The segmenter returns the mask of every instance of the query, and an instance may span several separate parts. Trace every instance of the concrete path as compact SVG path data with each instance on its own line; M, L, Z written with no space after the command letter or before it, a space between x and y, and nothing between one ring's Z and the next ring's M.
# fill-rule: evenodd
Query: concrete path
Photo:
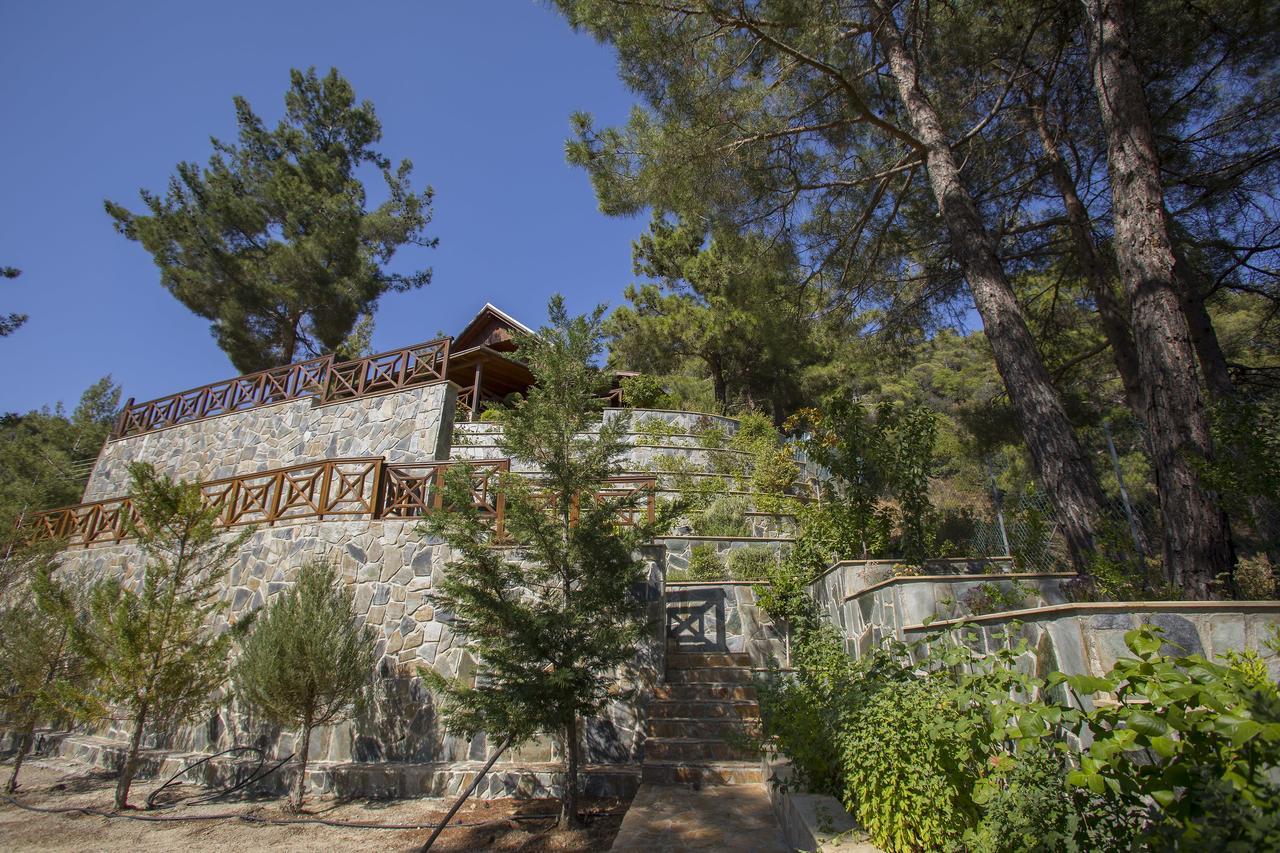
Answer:
M778 826L768 794L762 785L715 785L693 790L685 786L643 784L640 788L627 812L611 850L632 853L678 853L682 851L759 851L763 853L787 853L788 847Z

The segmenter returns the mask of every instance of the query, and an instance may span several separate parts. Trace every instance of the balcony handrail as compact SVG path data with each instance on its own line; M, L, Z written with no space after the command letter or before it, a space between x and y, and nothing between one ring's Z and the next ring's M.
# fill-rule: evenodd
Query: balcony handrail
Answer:
M217 526L222 528L313 519L366 517L370 520L393 520L419 518L443 509L444 480L449 468L466 465L474 471L471 486L473 505L490 520L500 541L505 531L505 495L493 476L510 472L510 459L407 462L389 463L382 456L327 459L203 482L199 485L207 505L218 508ZM131 525L138 521L130 496L95 501L31 514L23 523L35 540L65 540L68 546L122 541L130 537ZM648 501L619 518L619 524L634 525L643 513L651 522L655 515L655 478L627 476L610 478L598 496L614 497L645 489Z
M214 382L140 403L130 399L120 413L110 435L113 440L290 400L309 398L325 403L382 393L446 379L450 338L440 338L348 361L337 361L332 354Z

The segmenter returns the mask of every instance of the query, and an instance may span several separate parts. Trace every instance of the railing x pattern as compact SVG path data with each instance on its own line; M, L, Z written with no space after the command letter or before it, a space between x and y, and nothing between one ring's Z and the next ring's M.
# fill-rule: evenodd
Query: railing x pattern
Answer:
M111 437L116 439L290 400L309 398L325 403L381 393L445 379L449 342L446 338L349 361L335 361L331 355L248 374L142 403L128 402L117 421Z
M454 463L388 464L380 457L326 460L207 482L200 486L207 505L218 509L217 524L222 527L332 518L416 518L441 508L440 492L445 471ZM37 539L64 540L70 545L87 545L125 540L138 520L130 499L125 497L36 513L27 521L32 534ZM510 468L508 460L485 460L473 464L473 500L501 531L504 504L495 475Z

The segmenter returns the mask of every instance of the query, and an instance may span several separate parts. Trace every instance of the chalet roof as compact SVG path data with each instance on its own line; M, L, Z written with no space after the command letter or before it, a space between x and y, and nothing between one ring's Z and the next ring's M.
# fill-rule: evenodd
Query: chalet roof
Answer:
M490 303L486 303L476 316L454 338L451 348L458 352L481 346L485 346L498 351L511 351L515 349L515 331L536 335L534 330Z

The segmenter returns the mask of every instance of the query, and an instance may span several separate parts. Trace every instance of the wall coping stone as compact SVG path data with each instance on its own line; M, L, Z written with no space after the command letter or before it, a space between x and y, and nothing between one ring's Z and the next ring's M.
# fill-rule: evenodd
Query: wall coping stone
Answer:
M887 558L873 558L858 560L850 559L837 561L828 568L813 578L806 586L811 586L840 568L848 566L862 566L882 564L890 565L902 562L902 558L885 557ZM1005 561L1012 562L1012 557L1006 556L985 557L981 556L962 556L950 558L941 558L928 562L948 562L957 563L987 561L994 563Z
M949 582L953 583L977 581L981 579L1006 580L1031 579L1068 579L1078 577L1074 572L1051 572L1049 573L1020 573L974 574L922 575L904 575L892 577L868 586L854 593L845 596L844 601L851 601L866 594L897 583L916 582Z
M1223 612L1232 613L1280 613L1280 600L1268 601L1136 601L1114 602L1079 602L973 616L961 619L939 620L926 625L922 624L904 626L903 632L915 632L955 627L960 624L987 624L1015 620L1025 621L1064 616L1080 616L1095 613L1121 612L1130 613L1143 611L1205 613Z
M769 585L769 581L722 580L724 581L670 581L666 582L666 587L694 588L699 587L747 586L765 585Z
M664 540L691 541L733 541L756 542L794 542L796 537L762 537L740 536L701 536L690 534L674 534L655 537L655 541Z

